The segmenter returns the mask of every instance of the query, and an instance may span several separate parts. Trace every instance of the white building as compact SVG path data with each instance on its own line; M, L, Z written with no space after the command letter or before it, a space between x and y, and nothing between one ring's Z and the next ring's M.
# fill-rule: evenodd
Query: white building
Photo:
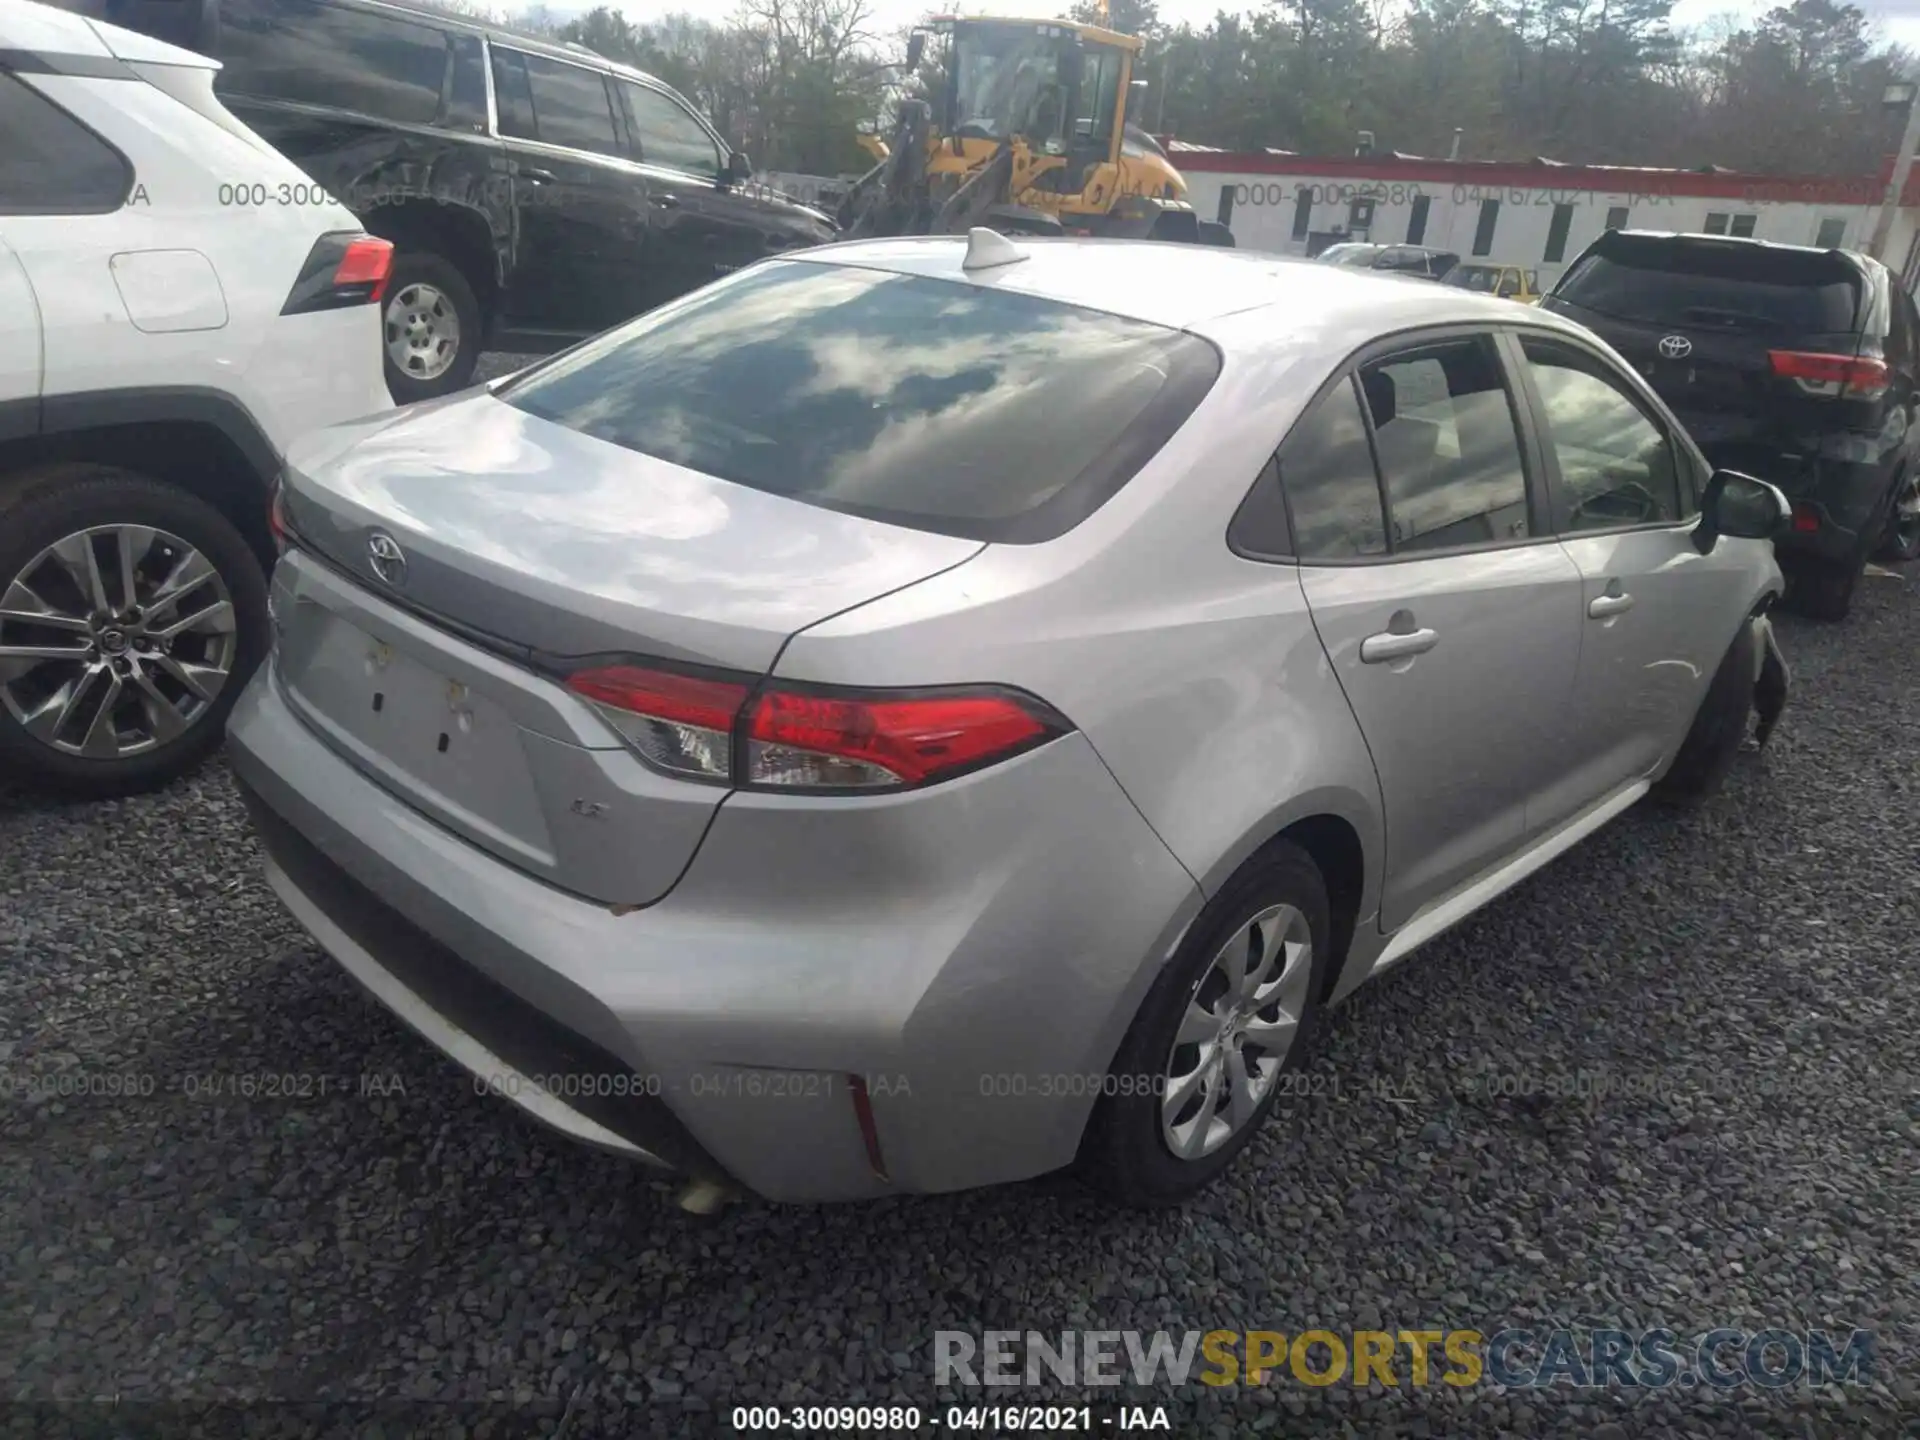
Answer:
M1889 192L1890 167L1879 177L1772 177L1713 171L1563 165L1549 160L1521 163L1447 161L1405 156L1310 158L1280 152L1230 153L1168 142L1169 156L1188 181L1188 197L1201 217L1228 224L1240 248L1291 254L1311 254L1340 238L1426 245L1473 258L1536 269L1543 290L1605 228L1630 228L1722 233L1787 243L1865 250L1880 202ZM1894 217L1882 259L1903 273L1910 289L1920 277L1920 174L1915 174Z

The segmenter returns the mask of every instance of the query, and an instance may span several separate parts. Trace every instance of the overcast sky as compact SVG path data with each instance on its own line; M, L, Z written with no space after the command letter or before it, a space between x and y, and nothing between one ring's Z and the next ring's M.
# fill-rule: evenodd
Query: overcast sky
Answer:
M1887 39L1920 50L1920 0L1868 0L1860 6ZM652 20L669 13L685 12L716 20L728 19L736 10L735 0L628 0L619 7L634 21ZM1750 0L1743 4L1719 0L1677 0L1673 13L1675 24L1684 27L1701 25L1723 15L1742 22L1771 8L1775 0ZM1057 15L1066 7L1066 0L960 0L943 8L953 13L988 13ZM1202 28L1219 9L1237 10L1251 8L1220 0L1158 0L1161 19L1174 25L1183 22ZM886 32L905 27L929 13L929 0L869 0L876 30ZM591 9L589 0L560 0L549 7L557 12Z

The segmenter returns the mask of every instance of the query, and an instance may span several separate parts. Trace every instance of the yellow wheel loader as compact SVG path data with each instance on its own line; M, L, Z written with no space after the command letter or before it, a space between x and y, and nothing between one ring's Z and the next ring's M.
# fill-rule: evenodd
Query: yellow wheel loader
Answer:
M930 31L945 43L941 80L933 99L903 99L890 141L863 135L860 142L879 162L851 187L837 217L846 237L963 233L980 226L1010 234L1055 235L1071 234L1233 245L1228 227L1199 219L1186 197L1186 182L1151 136L1128 120L1134 64L1144 45L1139 38L1069 21L943 16L911 37L906 68L917 69Z

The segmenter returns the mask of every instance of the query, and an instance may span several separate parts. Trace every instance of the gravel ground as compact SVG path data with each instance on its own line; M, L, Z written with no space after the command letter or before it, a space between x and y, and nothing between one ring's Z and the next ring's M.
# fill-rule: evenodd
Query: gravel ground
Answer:
M1181 1433L1406 1435L1920 1434L1920 1040L1909 977L1920 848L1908 807L1920 797L1920 594L1910 577L1882 576L1842 628L1781 621L1797 696L1769 753L1745 756L1724 796L1682 819L1635 811L1342 1008L1311 1072L1318 1088L1268 1128L1218 1192L1179 1214L1109 1214L1065 1181L855 1208L736 1207L704 1222L675 1211L659 1181L523 1122L372 1004L304 940L261 883L241 806L221 764L161 795L87 808L0 791L0 1078L69 1074L150 1078L151 1095L52 1099L0 1090L0 1402L122 1401L483 1402L431 1414L578 1434L712 1434L736 1403L904 1399L931 1406L934 1330L1430 1328L1532 1325L1876 1331L1877 1379L1844 1397L1790 1390L1533 1391L1189 1386L1156 1395ZM1568 1076L1601 1068L1655 1094L1509 1097L1488 1076ZM247 1074L302 1076L306 1094L245 1096L227 1089Z

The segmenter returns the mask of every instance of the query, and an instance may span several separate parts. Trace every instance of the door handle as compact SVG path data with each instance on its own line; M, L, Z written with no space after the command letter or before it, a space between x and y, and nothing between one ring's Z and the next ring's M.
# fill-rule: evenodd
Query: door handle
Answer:
M1622 593L1608 593L1595 598L1589 603L1588 610L1589 616L1596 619L1616 616L1632 608L1634 600L1630 594Z
M1362 663L1371 664L1384 663L1425 653L1433 649L1438 643L1438 633L1431 629L1418 629L1408 632L1386 631L1367 637L1361 642L1360 657Z
M657 194L650 197L650 202L655 209L674 209L679 207L680 203L678 197L668 194Z
M524 167L518 171L519 176L535 184L542 184L555 183L557 178L551 171L542 168Z

